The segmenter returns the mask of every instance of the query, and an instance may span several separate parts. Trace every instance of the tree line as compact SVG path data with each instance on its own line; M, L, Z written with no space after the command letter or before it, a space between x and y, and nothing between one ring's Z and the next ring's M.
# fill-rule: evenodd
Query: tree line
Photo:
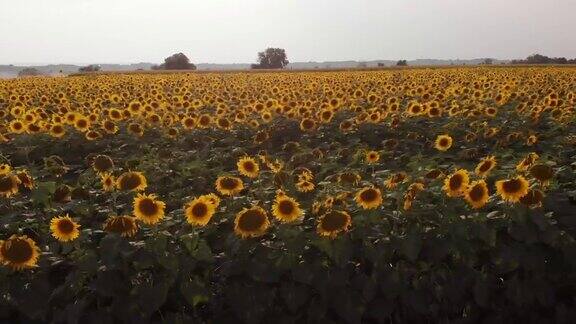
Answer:
M576 64L576 58L572 59L567 59L563 57L550 58L550 57L539 54L534 54L527 57L526 59L512 60L510 64Z

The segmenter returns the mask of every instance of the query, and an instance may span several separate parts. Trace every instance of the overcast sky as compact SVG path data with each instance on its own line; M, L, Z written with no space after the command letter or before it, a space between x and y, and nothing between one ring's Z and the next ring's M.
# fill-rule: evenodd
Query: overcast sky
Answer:
M195 63L243 63L255 61L258 51L271 46L285 48L290 61L357 60L439 58L443 59L493 57L502 59L521 58L536 52L551 56L576 57L576 0L201 0L0 0L0 64L63 63L117 63L160 62L167 56L176 52L184 52Z

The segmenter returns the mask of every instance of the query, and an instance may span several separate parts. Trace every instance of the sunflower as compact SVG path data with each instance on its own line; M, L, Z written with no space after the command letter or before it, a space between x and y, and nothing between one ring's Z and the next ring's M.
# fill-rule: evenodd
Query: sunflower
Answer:
M58 138L63 137L66 133L66 129L65 131L64 125L58 123L54 123L50 128L50 135L53 137Z
M0 164L0 176L5 175L9 173L10 173L11 169L10 165L6 164Z
M453 140L451 136L447 135L440 135L436 138L434 147L438 150L441 151L446 151L452 146Z
M111 216L104 222L104 230L110 233L115 233L119 234L124 237L131 237L135 235L138 229L138 225L137 225L135 217L127 216Z
M147 181L144 175L140 172L129 171L122 174L116 181L116 185L119 190L128 191L143 191L147 186Z
M339 233L343 232L348 231L351 225L351 217L347 212L343 211L331 210L321 216L318 222L317 229L318 234L322 236L327 236L331 238L335 238Z
M358 173L351 171L346 171L348 172L343 172L338 175L338 182L342 184L345 184L356 185L360 182L361 178L361 177Z
M310 192L314 190L315 186L313 182L307 180L303 180L296 183L296 187L299 192Z
M246 156L242 158L237 162L237 166L239 173L250 178L254 178L258 177L259 171L259 166L255 159Z
M75 240L80 235L80 231L77 229L81 226L75 222L66 214L65 216L55 217L51 220L50 225L51 234L59 241L63 242L67 242Z
M522 160L516 165L516 170L520 172L522 172L526 171L539 159L539 155L533 152L531 152Z
M478 164L475 169L475 173L479 176L482 177L486 177L490 172L496 165L497 164L496 159L494 156L488 156L484 158L478 163Z
M105 155L99 155L94 158L92 165L93 169L98 173L103 173L111 171L113 169L114 165L113 161L109 156Z
M529 182L522 176L518 176L515 178L509 179L496 181L496 186L498 194L505 200L511 202L517 202L528 193L529 189Z
M0 241L0 262L14 270L21 270L36 267L40 251L35 242L26 236L20 236L12 235L7 241Z
M105 191L109 192L114 190L115 189L116 183L114 176L109 173L103 173L100 175L101 179L101 183L104 191Z
M244 208L237 214L234 221L235 225L234 230L236 234L243 238L256 237L263 235L267 230L270 225L266 211L260 207L254 206L249 209Z
M19 178L13 174L9 173L10 174L1 175L0 178L0 197L9 197L17 193L18 193L19 188L18 187L21 182Z
M489 198L489 191L487 186L484 180L480 180L471 183L466 191L464 195L465 200L474 208L477 209L483 207L487 202Z
M450 175L444 180L444 184L443 188L446 193L449 197L458 197L463 195L467 189L469 182L469 176L467 171L463 169L459 169L454 173Z
M399 172L390 176L384 183L387 189L393 189L399 184L403 182L408 178L408 174L405 172Z
M133 205L134 209L134 216L139 220L149 225L153 225L157 223L164 218L166 204L163 201L157 200L154 194L147 195L143 194L138 194L134 199Z
M316 127L316 121L310 118L303 118L300 123L300 128L302 131L306 131L306 132L314 130Z
M16 172L16 175L20 181L20 184L24 187L28 189L33 189L34 187L34 178L29 174L27 170L21 170Z
M214 214L217 205L215 201L211 200L209 195L205 195L191 201L185 206L184 210L187 221L189 224L197 226L206 226Z
M216 181L216 187L217 191L223 195L233 196L236 195L244 189L243 183L241 179L236 177L226 176L219 176Z
M130 123L127 128L129 133L133 135L141 137L144 133L144 128L138 123Z
M536 164L531 167L529 171L531 175L543 185L547 185L549 181L553 178L554 174L554 170L549 166L544 164Z
M379 161L380 157L379 153L376 151L368 151L365 155L365 162L369 164L373 164Z
M9 124L9 128L12 133L17 134L22 134L24 131L25 133L25 125L22 121L18 120L12 120Z
M364 209L373 209L379 207L383 201L381 192L379 189L372 187L365 187L357 192L355 196L355 201Z
M526 195L521 198L520 197L520 202L530 208L537 208L542 207L542 205L544 198L544 193L540 190L534 189L530 189Z
M272 213L279 221L287 223L289 222L293 222L299 219L303 216L303 211L300 209L299 204L294 198L289 197L282 193L281 193L276 196L275 202L272 207Z

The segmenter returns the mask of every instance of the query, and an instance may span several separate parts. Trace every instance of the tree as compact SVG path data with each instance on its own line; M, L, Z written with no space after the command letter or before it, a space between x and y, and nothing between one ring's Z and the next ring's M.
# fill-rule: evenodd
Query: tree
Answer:
M407 60L399 60L396 64L396 66L408 66Z
M181 53L177 53L172 55L164 60L163 64L152 66L152 70L195 70L196 66L192 63L191 63L189 59L185 54Z
M492 58L486 58L484 59L482 64L487 65L492 65L494 61Z
M42 75L44 74L35 68L23 68L18 74L19 77L33 76L37 76Z
M252 69L281 69L285 67L289 63L285 50L280 48L268 48L264 51L258 53L258 64L251 64Z
M101 70L101 67L99 65L95 65L93 64L94 65L90 65L83 67L79 68L79 72L96 72Z

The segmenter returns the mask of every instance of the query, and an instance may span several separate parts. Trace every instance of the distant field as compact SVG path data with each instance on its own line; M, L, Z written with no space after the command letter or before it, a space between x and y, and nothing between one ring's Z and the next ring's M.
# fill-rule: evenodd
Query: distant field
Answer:
M0 81L0 315L24 322L60 322L72 318L90 322L340 323L496 322L522 314L536 323L542 314L571 314L576 307L573 293L576 289L576 66L430 66L353 69L225 71L127 71L74 74L65 78L28 78Z

